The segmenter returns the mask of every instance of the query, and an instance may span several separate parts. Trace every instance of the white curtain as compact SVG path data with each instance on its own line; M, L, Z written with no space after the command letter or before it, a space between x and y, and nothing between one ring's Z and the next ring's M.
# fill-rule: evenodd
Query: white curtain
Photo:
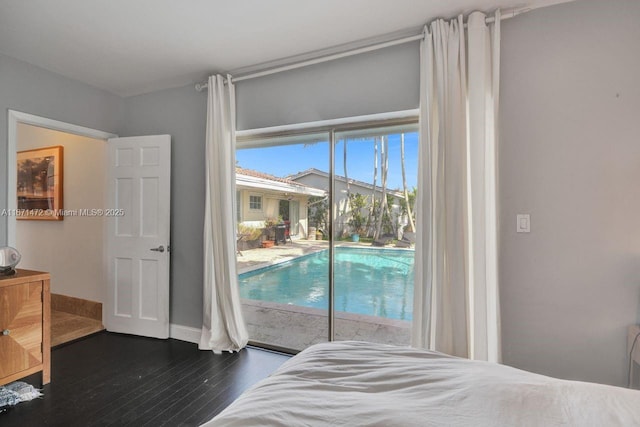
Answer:
M245 347L248 341L248 335L241 311L236 265L235 196L235 91L229 75L226 80L221 74L209 77L206 138L206 185L204 243L204 301L203 324L199 348L203 350L212 350L217 353L224 351L237 351Z
M497 266L496 153L498 117L500 14L497 10L494 23L487 26L484 13L474 12L469 17L466 35L462 16L449 22L437 20L425 29L425 38L421 45L421 98L417 225L415 284L412 345L463 357L499 362L501 357L499 304Z

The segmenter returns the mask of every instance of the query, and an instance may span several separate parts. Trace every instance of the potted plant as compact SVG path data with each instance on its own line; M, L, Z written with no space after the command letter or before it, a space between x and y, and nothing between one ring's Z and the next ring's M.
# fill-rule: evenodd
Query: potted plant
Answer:
M256 248L261 246L261 239L263 235L263 228L241 224L239 224L238 227L237 237L238 241L238 250L247 250Z
M278 222L277 219L273 218L267 218L265 221L265 232L266 240L275 240L275 227Z

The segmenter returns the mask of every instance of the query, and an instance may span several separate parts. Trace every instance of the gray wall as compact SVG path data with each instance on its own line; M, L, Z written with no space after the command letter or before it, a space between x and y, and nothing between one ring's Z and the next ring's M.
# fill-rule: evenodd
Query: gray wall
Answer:
M6 186L7 176L6 152L7 148L7 110L11 109L113 133L119 133L122 125L124 101L119 97L77 81L69 79L0 54L0 154L0 182L6 183L0 186L0 209L6 208L7 198ZM0 245L6 245L6 231L7 222L5 217L0 217Z
M640 4L637 0L583 1L537 10L504 22L502 37L500 183L500 272L504 363L553 376L625 385L627 358L626 327L640 320L640 223L637 218L640 211L640 54ZM517 213L531 213L531 234L515 234Z
M171 207L172 211L171 228L171 323L198 328L202 326L204 200L205 194L205 139L207 92L198 93L193 85L166 90L125 99L125 110L126 122L123 135L130 136L157 134L170 134L172 138L172 194Z
M251 80L242 81L237 84L237 128L241 130L346 117L419 108L419 42L412 42L338 60Z

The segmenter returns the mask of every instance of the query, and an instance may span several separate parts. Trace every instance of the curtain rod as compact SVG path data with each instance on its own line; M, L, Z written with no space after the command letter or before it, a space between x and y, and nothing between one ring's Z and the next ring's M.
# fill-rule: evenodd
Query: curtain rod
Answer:
M404 37L397 39L371 45L342 52L319 57L312 59L272 68L232 78L233 83L261 77L308 66L331 61L394 46L424 39L424 30L419 33L414 35ZM501 14L501 20L509 19L532 10L531 6L526 8L514 9ZM208 82L204 82L195 84L196 91L200 92L208 87ZM489 17L485 19L485 23L491 23L495 21L495 17ZM464 27L468 26L465 22Z

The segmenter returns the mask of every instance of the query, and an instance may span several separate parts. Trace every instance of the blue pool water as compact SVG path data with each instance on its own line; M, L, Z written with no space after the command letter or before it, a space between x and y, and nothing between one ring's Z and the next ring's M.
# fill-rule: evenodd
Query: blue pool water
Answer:
M339 311L404 320L412 320L414 272L414 251L406 251L342 247L335 249L335 310ZM241 298L260 300L322 309L328 310L328 249L320 252L298 258L283 264L242 274L239 277Z

